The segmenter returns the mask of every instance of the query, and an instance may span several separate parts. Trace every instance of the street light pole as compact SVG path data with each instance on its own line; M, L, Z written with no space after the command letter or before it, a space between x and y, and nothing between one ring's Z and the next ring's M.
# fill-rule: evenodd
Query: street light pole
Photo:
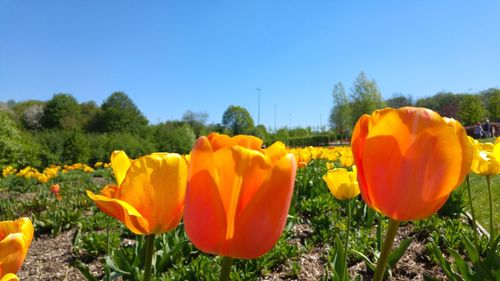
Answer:
M256 88L256 89L258 92L258 120L257 125L260 125L260 100L261 88Z

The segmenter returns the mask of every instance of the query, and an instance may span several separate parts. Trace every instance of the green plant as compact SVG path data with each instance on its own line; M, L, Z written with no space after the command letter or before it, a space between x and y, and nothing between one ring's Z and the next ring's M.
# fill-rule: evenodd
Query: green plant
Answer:
M480 253L465 235L462 240L466 250L466 258L462 257L459 252L451 248L446 249L451 256L453 262L451 263L447 260L437 244L433 241L430 242L429 250L431 255L441 267L449 280L499 280L500 276L500 250L498 246L500 241L500 235L496 238L487 251L485 257L481 257ZM430 277L427 277L428 280L434 280Z

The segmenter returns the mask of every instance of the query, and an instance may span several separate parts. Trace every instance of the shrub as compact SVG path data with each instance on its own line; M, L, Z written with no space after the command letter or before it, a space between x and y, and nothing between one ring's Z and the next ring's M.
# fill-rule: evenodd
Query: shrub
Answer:
M9 165L13 165L19 167L30 165L37 166L41 165L38 159L38 147L35 142L33 142L31 135L22 131L7 112L0 111L0 134L0 166Z

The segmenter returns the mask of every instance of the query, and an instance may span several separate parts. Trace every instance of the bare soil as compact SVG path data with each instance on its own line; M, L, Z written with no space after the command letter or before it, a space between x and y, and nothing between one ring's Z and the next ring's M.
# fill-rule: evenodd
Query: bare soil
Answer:
M26 258L21 269L17 274L20 280L30 281L41 280L52 280L56 281L61 280L75 281L80 280L86 280L79 270L70 265L74 259L72 252L72 242L75 231L64 232L56 237L48 235L43 235L39 237L35 237L31 245ZM102 271L101 264L97 260L89 263L90 272L97 273Z
M86 280L79 270L70 265L76 259L72 252L72 241L75 231L62 232L57 238L49 235L43 235L34 239L31 245L26 259L21 269L17 274L21 280L31 281L40 280L66 280L71 281ZM394 247L398 245L401 240L407 237L414 237L413 241L405 254L400 260L392 271L393 276L387 280L423 280L424 275L431 276L438 280L447 280L439 267L430 261L426 252L425 240L413 232L411 224L399 228ZM291 261L281 266L259 280L299 280L308 281L319 280L325 273L325 265L327 258L328 250L321 247L314 247L311 251L302 253L296 262L300 265L298 273L294 271ZM351 276L361 275L362 280L371 280L372 275L363 262L350 265L349 272ZM307 225L298 225L294 226L295 238L288 243L301 243L305 237L311 233L312 229ZM99 260L95 260L88 263L90 261L82 261L89 265L90 271L96 276L102 275L103 269Z

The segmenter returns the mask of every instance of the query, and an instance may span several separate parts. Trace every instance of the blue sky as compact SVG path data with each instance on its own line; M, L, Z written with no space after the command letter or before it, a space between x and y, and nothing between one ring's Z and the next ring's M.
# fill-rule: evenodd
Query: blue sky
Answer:
M469 92L500 86L500 1L307 1L303 0L197 1L36 1L0 0L0 101L37 99L49 100L54 93L69 92L81 102L93 100L99 104L114 91L125 91L152 123L180 118L185 111L208 112L210 122L220 122L224 111L230 104L246 107L257 124L258 96L256 88L261 88L260 121L268 127L274 127L274 108L276 108L276 126L316 126L326 123L332 104L331 90L338 81L349 91L356 76L363 70L369 79L375 79L384 97L389 98L398 92L416 98L430 96L440 91Z

